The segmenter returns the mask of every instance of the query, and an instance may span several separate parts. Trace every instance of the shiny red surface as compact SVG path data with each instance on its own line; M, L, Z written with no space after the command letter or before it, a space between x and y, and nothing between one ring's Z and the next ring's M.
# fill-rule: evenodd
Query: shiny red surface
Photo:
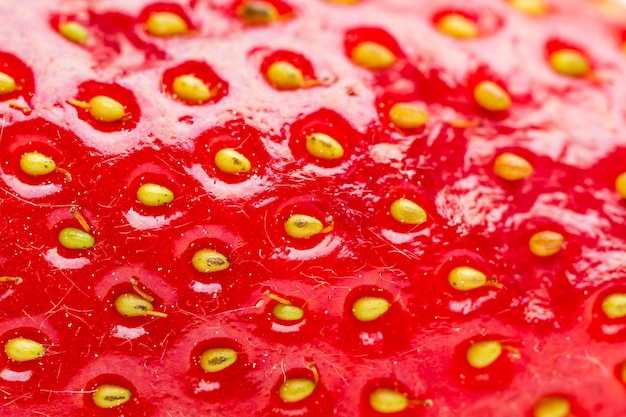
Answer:
M9 417L29 415L88 416L250 415L267 416L380 416L368 404L369 393L381 387L397 390L411 400L400 416L530 416L537 399L555 392L570 400L574 416L619 417L626 414L626 387L619 372L626 358L625 319L608 319L600 307L608 293L626 292L626 202L614 190L615 177L626 170L624 55L620 49L626 15L601 15L595 1L553 0L548 16L529 18L499 0L418 2L400 0L339 5L320 0L273 1L282 17L270 26L244 26L234 12L240 1L184 2L115 1L70 7L64 2L33 1L31 7L0 4L0 16L14 24L0 28L0 70L13 76L23 88L0 99L0 276L23 278L23 283L0 282L0 415ZM87 100L97 92L119 99L134 117L122 123L105 125L67 103L67 99ZM545 58L556 45L573 46L588 55L596 77L577 79L553 73ZM169 81L188 72L225 87L209 102L194 106L172 98ZM325 82L296 91L279 91L268 85L263 71L272 59L293 60L308 78ZM123 318L112 309L116 295L133 290L129 280L136 279L166 317ZM399 56L397 64L374 73L351 64L348 51L363 39L379 42ZM483 372L470 369L463 356L470 342L495 338L519 351L519 357L507 353ZM189 24L190 34L173 38L151 38L142 27L151 10L179 13ZM482 79L497 82L513 96L510 110L491 115L472 100L472 87ZM439 15L459 9L479 25L481 37L465 41L448 38L433 28ZM56 238L61 227L80 227L70 208L74 207L85 217L97 242L92 249L75 251L61 247ZM495 157L505 151L518 153L533 165L533 175L518 182L503 181L492 172ZM282 224L292 213L307 214L334 225L331 232L301 240L287 236ZM71 181L59 172L35 179L19 170L19 157L32 149L46 153L71 174ZM387 110L399 100L424 106L430 122L414 131L393 127ZM460 292L447 282L448 272L459 265L473 266L503 285ZM40 360L16 364L5 356L3 345L17 334L45 343L47 352ZM315 131L331 135L345 147L343 159L323 162L306 153L305 137ZM312 378L311 362L320 376L312 396L296 404L284 404L277 392L286 377ZM115 383L131 389L132 401L112 410L96 409L89 393L99 383ZM429 220L416 227L396 223L389 214L389 205L399 197L411 198L425 209ZM235 147L252 161L253 171L232 177L216 169L214 154L223 147ZM206 374L197 363L204 349L221 346L237 350L238 362L218 374ZM566 238L561 252L541 259L528 250L528 237L540 230L556 230ZM390 310L375 322L358 322L351 313L351 305L361 296L381 296L390 302ZM144 182L159 182L174 191L175 200L165 207L143 207L136 200L136 189ZM211 274L200 273L190 264L194 251L212 248L229 257L229 269ZM86 45L72 44L55 30L61 18L82 22L92 35ZM267 291L304 309L303 320L284 324L270 313L276 302ZM33 108L30 115L8 106L8 100L22 100Z

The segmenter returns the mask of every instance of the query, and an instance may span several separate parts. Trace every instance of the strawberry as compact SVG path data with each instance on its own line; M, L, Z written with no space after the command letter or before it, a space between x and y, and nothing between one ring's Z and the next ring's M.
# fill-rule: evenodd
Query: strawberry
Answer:
M618 417L626 414L626 279L624 273L626 182L623 81L626 11L609 0L483 0L477 1L269 0L54 2L32 0L27 7L5 2L0 7L6 24L0 28L0 204L0 400L2 415L117 416L239 415L272 416L431 416Z

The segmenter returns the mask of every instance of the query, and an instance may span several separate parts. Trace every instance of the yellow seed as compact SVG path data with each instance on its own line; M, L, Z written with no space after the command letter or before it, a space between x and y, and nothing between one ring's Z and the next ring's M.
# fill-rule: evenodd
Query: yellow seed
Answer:
M94 246L95 240L93 236L83 230L75 228L69 227L61 230L58 236L59 243L64 247L70 249L88 249Z
M121 120L125 115L125 108L119 101L107 96L95 96L89 100L89 110L92 116L97 120L105 122L115 122Z
M40 343L31 339L20 337L19 337L8 340L5 346L5 354L12 360L18 362L24 362L37 359L43 356L45 352L45 347Z
M451 13L444 16L437 21L436 25L439 31L449 36L459 39L470 39L478 37L478 29L475 23L470 19L458 13Z
M621 379L624 384L626 384L626 362L624 362L621 368Z
M457 290L466 291L472 290L487 285L487 278L485 274L471 267L465 266L461 266L453 269L449 274L448 279L451 286Z
M576 50L565 48L551 53L549 57L549 62L554 71L561 74L574 77L579 77L587 75L591 69L590 63L584 54Z
M203 353L200 358L200 366L205 372L212 373L222 371L235 363L238 357L237 351L229 348L212 348Z
M67 21L60 24L58 28L59 32L67 39L73 42L80 44L84 44L88 41L89 33L86 27L79 23L74 21Z
M236 150L231 148L224 148L215 153L215 163L218 169L225 173L231 174L235 174L249 172L252 168L250 160L242 154Z
M291 215L284 224L284 229L288 235L294 238L309 238L320 233L324 228L322 222L311 216L300 214Z
M166 37L185 34L188 32L188 26L185 20L180 16L174 13L168 12L155 12L150 15L145 26L147 32L153 36L162 37Z
M397 56L386 47L377 43L369 41L364 41L354 47L351 52L351 60L357 65L370 70L380 70L388 68L394 64L397 60Z
M529 247L531 252L537 256L543 257L552 256L560 251L564 242L564 238L563 235L557 232L549 231L541 231L532 235L529 241Z
M301 320L304 316L304 312L302 308L293 305L280 303L275 305L272 311L273 315L277 318L281 320L288 321L296 321Z
M370 393L369 400L370 406L377 412L387 414L402 412L409 406L409 400L405 395L394 390L383 388L379 388Z
M367 322L375 320L379 318L389 310L390 304L387 299L380 297L361 297L353 304L352 311L355 318L361 321Z
M390 213L393 218L400 223L412 225L420 225L427 221L427 214L423 208L413 201L405 198L400 198L393 202L390 207Z
M162 185L151 183L146 183L139 187L136 193L137 198L142 205L153 207L162 206L171 203L174 199L174 195L172 191Z
M483 109L494 112L507 110L511 104L511 98L507 91L497 84L491 81L482 81L477 84L474 90L474 99Z
M188 102L201 103L210 99L213 95L206 83L194 75L188 74L184 75L180 75L174 79L172 86L173 91L177 97Z
M212 249L202 249L195 252L192 258L192 264L197 271L204 273L210 273L222 271L230 267L230 263L226 256Z
M118 313L126 317L139 317L148 315L148 311L153 311L153 304L149 301L136 294L129 293L127 294L123 294L118 297L115 302L115 308Z
M540 399L535 405L533 409L533 417L569 417L571 406L569 401L564 398L556 396L547 396Z
M533 171L532 165L525 159L512 153L506 152L499 155L494 162L494 173L501 178L510 181L517 181L529 177Z
M626 172L623 172L616 178L615 183L615 188L617 192L621 197L626 199Z
M428 120L428 114L426 111L419 107L410 103L396 103L389 109L389 116L392 123L396 126L403 129L415 129L424 126Z
M626 317L626 293L615 293L607 296L603 299L602 304L602 309L608 318L613 319L623 318Z
M323 133L313 133L306 138L306 149L314 157L326 160L334 160L342 158L344 155L344 150L340 143L332 137Z
M117 407L127 402L131 399L131 392L127 389L119 386L104 384L106 385L101 385L96 388L92 395L93 402L98 407L108 409Z
M17 86L14 78L9 75L5 73L0 71L0 95L8 94L14 92L17 88Z
M497 341L481 341L473 344L469 347L466 353L466 358L468 362L473 368L480 369L487 367L496 361L502 353L503 348L501 343Z
M260 1L251 0L243 3L237 9L237 14L244 23L252 25L259 25L272 23L278 19L279 15L275 6L265 1Z
M279 389L279 396L285 403L292 403L300 401L310 396L315 389L316 385L314 381L304 378L292 378L284 382Z
M539 16L547 14L549 10L547 4L542 0L509 0L509 5L520 12L533 16Z
M23 154L20 159L20 167L24 173L34 176L40 176L49 174L56 170L56 164L53 159L41 153L35 151L33 152L28 152Z
M284 61L278 61L271 64L267 70L267 77L270 83L274 88L282 90L298 89L305 86L304 77L302 71L291 63Z

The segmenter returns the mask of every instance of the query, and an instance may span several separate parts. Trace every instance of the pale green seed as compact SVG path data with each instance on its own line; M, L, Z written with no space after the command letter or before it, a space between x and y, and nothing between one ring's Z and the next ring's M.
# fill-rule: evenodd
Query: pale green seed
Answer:
M95 405L100 408L108 409L117 407L127 402L131 399L131 391L123 387L105 384L98 386L91 396Z
M20 337L19 337L8 340L5 346L5 354L12 360L18 362L23 362L37 359L44 355L45 352L45 348L42 344L31 339Z
M393 202L390 208L390 213L395 220L403 224L418 225L425 223L427 219L427 214L423 208L413 201L405 198L400 198Z
M203 353L200 358L200 366L205 372L212 373L222 371L235 363L238 357L237 351L229 348L212 348Z
M101 95L99 96L95 96L89 100L89 110L91 115L97 120L105 122L115 122L124 118L126 111L123 105L118 101L110 97Z
M250 160L242 154L236 150L231 148L225 148L218 151L215 155L215 163L218 169L225 173L231 174L235 174L249 172L252 167Z
M342 158L344 155L344 150L341 144L331 136L323 133L313 133L306 138L306 150L314 157L326 160L334 160Z
M439 31L451 37L464 40L476 38L479 34L478 28L474 22L468 18L458 13L450 13L440 19L436 24Z
M17 86L14 78L9 75L5 73L0 71L0 95L8 94L14 92L17 88Z
M237 14L244 23L254 25L268 24L277 20L279 16L279 14L274 5L266 1L260 0L249 0L242 3L237 9Z
M602 304L602 310L609 318L614 319L626 317L626 294L622 293L615 293L609 295L603 299Z
M390 304L387 299L380 297L361 297L353 305L352 310L354 317L361 321L366 322L375 320L379 318L389 310Z
M533 408L533 417L570 417L571 406L570 402L565 398L557 396L548 396L540 399Z
M288 218L284 225L285 232L290 236L294 238L309 238L320 233L324 228L322 222L311 216L300 214L294 214Z
M303 400L311 395L314 391L316 387L315 382L309 379L301 378L292 378L294 379L289 379L282 384L279 389L279 397L286 403L294 403Z
M271 85L277 89L284 90L288 90L301 88L305 86L304 77L302 71L292 64L284 61L277 61L269 66L266 75Z
M413 104L401 102L393 105L388 112L391 121L394 125L403 129L415 129L424 126L428 121L428 113L423 109Z
M58 239L61 245L69 249L88 249L94 246L95 240L93 236L83 230L75 228L69 227L62 229L58 236Z
M56 164L53 159L39 152L33 151L35 152L28 152L23 154L20 159L20 167L24 173L34 176L40 176L49 174L56 170Z
M369 41L365 41L358 44L351 52L351 60L357 65L370 70L380 70L388 68L394 64L398 59L395 54L383 45Z
M457 290L466 291L472 290L486 285L487 282L487 278L485 274L473 268L466 266L460 266L453 269L449 274L448 279L451 286Z
M551 256L557 253L562 249L564 241L564 237L561 233L545 230L547 231L541 231L533 234L529 240L529 248L532 253L538 256L543 257Z
M474 99L483 109L494 112L507 110L511 105L511 98L508 92L495 82L489 81L482 81L474 88Z
M61 34L67 39L76 43L81 44L85 44L89 37L89 33L86 27L79 23L74 21L67 21L60 24L58 29Z
M380 413L387 414L402 412L409 406L409 399L404 395L394 390L383 388L379 388L370 393L369 400L370 406L376 411Z
M473 344L469 347L466 353L466 358L468 362L473 368L480 369L487 367L496 361L502 353L502 344L498 341L481 341Z
M572 77L581 77L587 75L591 70L591 66L589 61L583 53L573 49L564 48L551 53L549 57L549 62L555 72Z
M126 317L139 317L148 315L148 311L153 311L153 304L149 301L136 294L129 293L123 294L118 297L115 302L115 308L118 313Z
M272 311L274 316L280 320L289 321L296 321L301 320L304 316L304 311L299 307L293 305L281 304L276 304Z
M201 103L209 100L212 96L211 91L205 82L193 75L188 74L186 75L182 75L175 78L173 83L172 88L177 97L190 102L197 103Z
M210 273L222 271L230 267L230 263L226 256L212 249L202 249L195 252L192 258L192 264L197 271L204 273Z
M138 199L143 205L153 207L162 206L171 203L174 199L174 195L171 190L161 185L152 183L146 183L139 187L136 194Z
M153 36L162 37L166 37L185 34L189 29L185 20L180 16L174 13L162 11L164 12L156 12L151 14L146 22L145 27L147 32Z

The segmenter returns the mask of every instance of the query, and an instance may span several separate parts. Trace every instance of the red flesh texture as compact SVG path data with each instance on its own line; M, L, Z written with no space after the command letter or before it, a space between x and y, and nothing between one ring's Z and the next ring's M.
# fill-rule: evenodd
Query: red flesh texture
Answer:
M282 404L276 393L284 374L312 377L306 366L313 361L321 379L312 397L298 404L306 415L378 415L366 404L370 391L378 387L394 388L413 399L432 399L433 408L413 404L402 415L446 416L527 415L540 396L558 393L571 399L576 416L618 417L626 413L624 384L618 380L626 336L607 337L598 330L605 320L597 310L603 294L624 290L625 204L613 190L613 180L626 169L626 145L623 138L623 57L619 47L625 21L599 16L592 2L553 1L550 16L534 19L514 12L502 1L476 1L466 10L461 2L364 1L352 6L338 6L319 1L290 1L294 11L269 28L245 26L236 21L234 3L224 0L211 5L113 1L92 11L37 1L27 8L2 4L2 17L16 24L0 27L3 65L25 67L19 95L34 109L30 116L3 104L0 275L24 277L23 284L0 283L0 345L17 332L48 344L49 352L39 361L15 364L2 355L1 369L34 371L28 384L0 380L2 416L179 415L286 415L295 408ZM132 94L141 116L126 125L104 130L82 120L66 101L78 97L85 81L119 86ZM474 387L459 383L458 374L467 366L458 351L470 341L493 335L519 350L521 359L507 357L499 384ZM193 61L204 63L229 86L219 98L195 107L174 100L161 83L168 69ZM263 78L258 50L285 50L305 57L325 85L294 92L275 91ZM72 183L59 174L33 180L16 171L18 156L11 148L27 136L44 142L59 165L72 173ZM377 38L402 58L391 69L372 73L352 65L345 54L354 34ZM474 20L494 14L498 23L472 42L451 40L432 29L438 13L459 8ZM601 82L555 76L544 60L555 43L584 50ZM110 309L115 291L129 291L132 277L155 299L155 309L169 313L168 318L120 318ZM194 32L174 39L151 39L141 27L147 9L183 12ZM302 134L311 126L321 128L332 120L330 130L347 148L343 161L317 161L304 152ZM304 308L307 323L293 337L270 330L272 300L263 292L268 289ZM503 85L513 97L513 107L504 115L484 113L470 98L471 86L485 78ZM177 197L168 207L145 209L136 205L133 189L144 166L147 177L169 181ZM295 211L335 220L333 232L299 242L284 235L282 222ZM254 163L254 173L233 179L216 171L209 150L214 143L240 148ZM76 252L60 248L55 238L60 224L79 227L68 209L76 206L94 230L95 248ZM207 375L198 369L197 354L216 340L241 350L238 363L221 375ZM431 116L426 128L406 132L391 126L385 111L400 99L424 104ZM462 264L478 268L505 286L460 293L447 286L447 270ZM534 175L516 184L500 180L492 172L493 158L504 150L517 152L533 163ZM126 385L133 393L133 401L113 411L97 410L83 391L105 381ZM383 294L393 305L381 323L357 323L350 314L350 302L359 293ZM386 210L396 196L409 196L427 209L429 222L414 229L393 224ZM562 232L567 242L561 254L538 260L527 248L528 235L545 228ZM231 260L230 270L208 275L195 271L189 262L196 246L217 248ZM85 47L70 43L53 30L60 15L84 23L94 35ZM137 228L125 216L132 207L146 216L180 214L161 227ZM372 334L379 325L384 344L358 345L359 327ZM113 336L118 325L147 331L132 341ZM23 187L51 183L61 186L57 192L38 197ZM449 122L480 121L478 126L459 130ZM66 268L76 258L89 260L82 268ZM223 381L218 391L205 391L215 379ZM49 261L52 249L69 260Z

